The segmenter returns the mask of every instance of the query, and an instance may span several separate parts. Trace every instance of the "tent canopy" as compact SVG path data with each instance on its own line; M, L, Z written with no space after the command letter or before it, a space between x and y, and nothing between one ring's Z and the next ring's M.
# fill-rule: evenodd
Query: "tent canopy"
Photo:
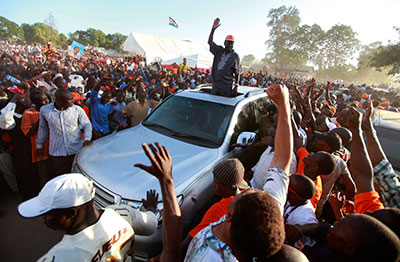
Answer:
M162 61L162 64L168 64L165 62L170 62L180 64L183 60L183 58L187 58L188 63L190 67L209 68L212 66L213 56L206 45L180 40L162 37L154 36L131 32L125 42L123 43L122 48L125 51L139 54L140 55L145 56L148 62Z

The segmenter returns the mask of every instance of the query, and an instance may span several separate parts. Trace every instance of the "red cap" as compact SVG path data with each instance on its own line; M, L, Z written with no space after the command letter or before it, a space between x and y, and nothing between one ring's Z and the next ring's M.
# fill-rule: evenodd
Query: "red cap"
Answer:
M225 41L230 41L234 42L234 36L232 35L227 35L225 39Z
M72 92L73 96L73 101L80 100L84 100L88 98L82 96L77 92Z

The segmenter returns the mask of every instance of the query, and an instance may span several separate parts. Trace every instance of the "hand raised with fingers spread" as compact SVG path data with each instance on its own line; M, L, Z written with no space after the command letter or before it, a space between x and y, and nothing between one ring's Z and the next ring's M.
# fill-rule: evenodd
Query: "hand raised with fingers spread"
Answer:
M373 107L372 102L369 102L368 107L366 110L366 112L363 117L362 122L362 130L367 131L371 131L373 127L372 128L372 123L371 119L372 109Z
M155 146L151 143L147 146L144 142L142 145L144 151L146 155L149 159L151 163L150 167L142 164L138 163L134 165L134 166L142 169L155 176L160 182L163 181L172 180L172 160L170 155L168 151L165 147L160 145L159 143L155 142Z
M154 213L156 212L158 199L159 195L155 190L148 190L146 193L146 199L142 199L143 207L144 207L148 210L153 212Z

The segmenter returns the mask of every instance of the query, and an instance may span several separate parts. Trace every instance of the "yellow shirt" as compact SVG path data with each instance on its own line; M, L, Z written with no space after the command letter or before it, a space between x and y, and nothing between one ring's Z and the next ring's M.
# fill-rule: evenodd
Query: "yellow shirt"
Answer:
M189 65L187 64L180 63L178 67L179 67L179 72L183 71L185 74L189 69Z

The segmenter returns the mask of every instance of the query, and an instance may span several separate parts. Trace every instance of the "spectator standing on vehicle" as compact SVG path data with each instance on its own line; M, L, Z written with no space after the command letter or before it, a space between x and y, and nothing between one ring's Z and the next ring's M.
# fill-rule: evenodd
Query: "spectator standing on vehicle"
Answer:
M216 45L213 41L213 36L216 29L220 26L220 21L218 17L214 21L208 41L210 48L211 53L213 53L214 57L212 68L211 76L213 85L211 92L212 94L217 95L229 97L237 95L237 89L239 81L240 69L240 59L238 54L233 50L234 39L235 38L231 35L226 36L224 44L225 48L221 46ZM233 82L235 79L235 86L232 91Z
M71 92L65 89L58 89L55 94L55 102L42 107L40 110L40 116L38 134L36 140L36 152L39 157L43 154L43 146L49 136L49 153L53 166L56 176L70 172L75 155L83 146L91 145L92 130L92 126L84 111L81 107L74 105L73 96ZM79 126L79 124L84 130L84 141Z

